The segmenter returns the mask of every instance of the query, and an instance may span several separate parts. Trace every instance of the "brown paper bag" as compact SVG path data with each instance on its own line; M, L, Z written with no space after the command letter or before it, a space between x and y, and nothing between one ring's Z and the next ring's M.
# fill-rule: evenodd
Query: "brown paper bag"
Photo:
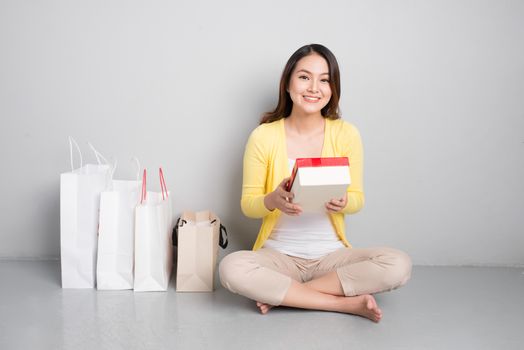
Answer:
M214 290L214 280L217 262L218 249L219 245L224 249L227 245L227 232L217 216L213 213L209 211L203 211L199 212L184 212L178 221L173 233L173 243L178 246L177 255L176 292L208 292ZM224 232L225 238L222 235Z

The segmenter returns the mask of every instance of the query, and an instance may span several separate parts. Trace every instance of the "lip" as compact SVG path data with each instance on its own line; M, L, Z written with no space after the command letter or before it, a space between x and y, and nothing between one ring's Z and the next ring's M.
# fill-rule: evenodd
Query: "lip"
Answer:
M321 98L316 96L313 96L303 95L304 100L307 102L311 103L315 103L319 102Z

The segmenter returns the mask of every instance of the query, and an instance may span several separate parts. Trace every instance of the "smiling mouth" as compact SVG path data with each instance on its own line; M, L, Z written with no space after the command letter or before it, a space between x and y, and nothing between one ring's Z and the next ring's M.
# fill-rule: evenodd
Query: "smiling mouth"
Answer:
M303 96L304 99L309 102L318 102L320 99L320 97L307 96Z

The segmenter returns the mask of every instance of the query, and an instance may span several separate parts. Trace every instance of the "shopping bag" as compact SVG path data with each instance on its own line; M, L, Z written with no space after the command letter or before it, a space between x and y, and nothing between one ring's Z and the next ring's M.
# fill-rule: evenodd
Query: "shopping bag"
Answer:
M135 211L135 268L134 291L166 291L167 289L172 270L173 258L172 239L171 234L173 227L173 220L171 202L169 194L165 182L162 169L160 168L159 173L161 188L161 193L146 191L146 170L143 171L141 200Z
M101 193L98 244L97 267L97 290L110 290L133 289L134 279L134 247L135 209L140 199L140 188L141 184L139 180L140 166L136 158L138 169L136 181L116 180L111 180L111 189Z
M108 188L110 180L110 165L101 163L97 155L98 164L89 164L83 165L82 155L77 143L70 137L71 172L60 174L60 243L62 288L93 288L95 284L97 247L97 231L99 216L100 193ZM73 142L80 157L80 167L75 169L73 163Z
M213 213L209 211L203 211L199 212L184 212L177 222L173 234L173 239L176 246L177 244L177 259L176 292L208 292L214 290L214 281L217 264L218 247L227 248L227 232L224 226L220 224L220 219Z

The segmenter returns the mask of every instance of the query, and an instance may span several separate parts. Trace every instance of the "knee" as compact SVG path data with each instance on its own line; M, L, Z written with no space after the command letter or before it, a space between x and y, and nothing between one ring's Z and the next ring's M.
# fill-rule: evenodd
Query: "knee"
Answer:
M387 248L384 254L381 259L384 265L387 269L387 272L384 277L385 281L383 282L392 289L397 288L407 283L411 276L412 266L412 262L410 257L405 252L395 249L391 248Z
M238 251L228 255L222 259L219 265L219 278L222 286L231 291L236 291L242 283L241 281L244 271L249 264L248 258L249 260L250 251Z

